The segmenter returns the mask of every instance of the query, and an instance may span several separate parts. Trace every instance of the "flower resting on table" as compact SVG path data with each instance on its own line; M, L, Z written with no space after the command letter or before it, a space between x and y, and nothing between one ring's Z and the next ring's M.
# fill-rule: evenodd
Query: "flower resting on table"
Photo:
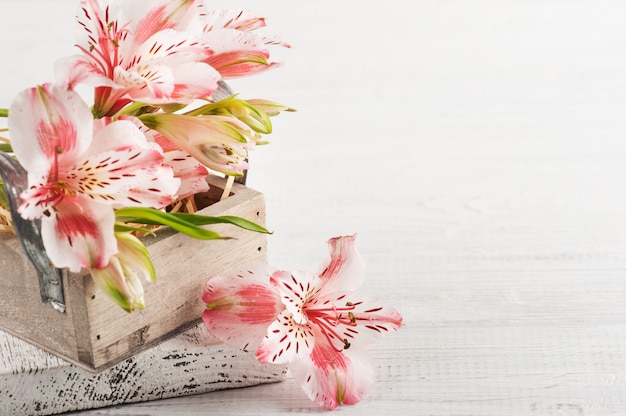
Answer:
M207 283L202 298L207 308L203 315L204 324L212 334L226 343L244 349L256 349L257 360L264 363L289 363L295 378L313 401L326 408L334 408L341 404L355 404L362 399L373 379L373 370L362 347L368 345L372 338L398 329L402 324L402 316L395 310L365 298L356 291L364 280L365 265L355 246L355 235L329 239L330 259L320 273L277 270L265 264L251 265L227 275L215 277Z

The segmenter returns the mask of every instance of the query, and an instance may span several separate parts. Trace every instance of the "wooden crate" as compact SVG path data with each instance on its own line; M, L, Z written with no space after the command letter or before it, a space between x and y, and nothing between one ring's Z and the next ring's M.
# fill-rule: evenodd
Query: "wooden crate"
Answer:
M227 240L201 241L167 230L154 237L148 235L144 240L151 254L158 276L157 284L145 283L146 309L127 314L98 289L88 274L66 273L63 279L66 313L57 312L49 305L41 302L38 279L34 269L25 255L18 240L8 233L0 237L0 329L83 368L93 372L98 372L185 330L198 323L204 309L201 297L202 290L209 277L237 264L266 259L266 235L247 231L230 225L217 225L210 228L234 239ZM240 184L234 184L230 197L203 208L199 213L206 215L237 215L261 224L265 224L265 208L263 195ZM218 200L226 182L221 178L209 177L211 189L204 199Z

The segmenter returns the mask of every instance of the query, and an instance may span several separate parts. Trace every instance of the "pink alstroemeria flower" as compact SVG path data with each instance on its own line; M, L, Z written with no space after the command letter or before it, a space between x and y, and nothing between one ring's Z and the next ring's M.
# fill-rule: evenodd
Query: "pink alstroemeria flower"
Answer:
M46 84L22 92L14 100L10 109L9 125L13 149L18 159L28 173L29 189L22 194L23 203L18 210L25 219L42 218L41 232L46 251L56 267L66 267L76 273L82 268L102 268L108 265L110 257L117 252L117 244L114 236L115 208L129 206L163 207L171 203L181 182L174 178L171 168L164 166L162 152L157 144L148 142L140 130L129 121L116 121L96 130L90 109L77 93L56 85Z
M186 30L202 9L197 0L163 0L111 2L107 0L82 0L77 17L80 35L77 46L84 54L60 60L57 64L57 77L70 88L81 82L96 86L95 109L97 116L113 115L130 101L153 104L188 103L197 98L208 98L216 89L221 75L205 61L213 52Z
M225 79L250 75L275 67L278 63L269 61L270 54L267 47L272 45L290 47L287 43L275 37L270 38L254 33L254 30L265 26L265 19L257 16L250 11L237 9L230 10L213 10L203 15L203 40L210 47L214 54L204 60L215 68Z
M203 294L203 300L207 306L202 318L209 332L226 343L246 349L255 348L259 361L266 363L289 363L295 378L301 385L311 400L326 408L334 408L341 404L355 404L362 399L373 379L373 371L362 348L367 345L373 337L396 330L402 325L402 317L396 310L365 299L355 291L363 282L365 266L355 247L355 235L329 239L330 259L321 273L276 270L266 265L257 265L245 268L229 276L215 277L208 282Z

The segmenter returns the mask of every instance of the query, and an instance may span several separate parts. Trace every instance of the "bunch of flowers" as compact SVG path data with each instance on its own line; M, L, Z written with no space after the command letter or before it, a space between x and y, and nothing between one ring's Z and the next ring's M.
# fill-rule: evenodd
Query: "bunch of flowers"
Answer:
M206 175L217 171L231 178L245 174L248 154L273 129L269 118L290 108L267 100L244 100L231 93L224 80L254 74L276 66L269 59L269 46L289 46L277 38L261 36L256 30L265 26L264 19L244 10L206 10L201 0L82 0L77 18L79 54L57 61L55 81L24 90L15 98L9 109L0 109L0 117L8 117L9 137L1 148L14 155L28 174L28 187L20 196L18 211L25 220L41 220L41 236L47 254L54 266L76 272L87 269L100 288L128 312L144 307L142 280L154 281L157 277L148 252L137 233L152 233L152 226L168 226L196 238L213 239L221 236L201 226L221 222L264 233L265 228L239 217L208 217L172 209L193 195L207 190ZM202 317L207 329L217 338L245 350L254 350L262 363L289 363L294 376L312 400L326 408L360 402L375 376L363 348L374 337L397 330L403 323L399 312L356 293L364 278L365 266L355 247L355 235L329 239L330 257L318 273L281 270L265 264L250 264L209 279L201 298L207 307ZM76 90L79 85L93 87L93 100L90 106ZM8 201L0 199L3 209L9 209Z
M142 280L156 280L156 274L147 251L136 233L150 232L154 225L168 225L197 238L212 239L221 236L200 226L207 223L224 222L261 232L266 229L240 218L224 217L213 218L170 212L173 205L207 189L206 174L220 172L233 177L243 175L247 167L247 154L273 129L269 117L290 109L279 104L264 100L244 100L231 93L223 80L254 74L276 66L269 59L269 46L289 46L278 39L260 35L257 30L265 25L264 19L244 10L207 10L199 0L104 1L82 0L76 17L78 54L59 60L55 67L56 81L25 90L16 96L9 109L0 109L0 116L8 117L9 138L4 138L4 149L12 153L28 173L28 189L22 193L18 212L27 220L41 220L41 234L46 252L54 266L76 272L87 268L101 289L127 311L144 307ZM81 84L93 88L93 101L90 106L76 91ZM8 210L6 198L1 205Z

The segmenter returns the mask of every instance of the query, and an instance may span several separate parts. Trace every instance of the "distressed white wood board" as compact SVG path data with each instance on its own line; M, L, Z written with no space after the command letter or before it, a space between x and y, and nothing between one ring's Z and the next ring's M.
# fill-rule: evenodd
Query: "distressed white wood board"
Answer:
M283 366L259 364L252 353L244 352L224 346L210 336L200 324L175 337L170 339L111 368L96 374L81 369L0 330L0 415L22 416L33 415L51 415L75 410L92 409L124 403L131 403L182 396L230 388L243 387L282 380L287 370Z

